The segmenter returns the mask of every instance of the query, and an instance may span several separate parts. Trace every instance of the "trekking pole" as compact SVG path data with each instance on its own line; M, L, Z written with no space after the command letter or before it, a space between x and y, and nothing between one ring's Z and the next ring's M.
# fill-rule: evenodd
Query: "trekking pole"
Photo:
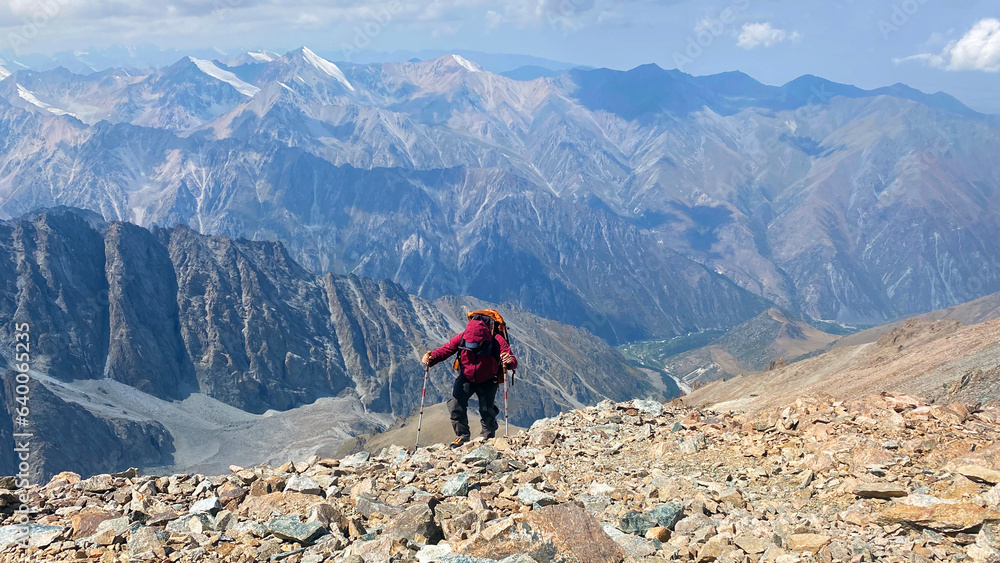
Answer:
M508 385L506 377L504 380L504 406L505 428L505 437L509 437L509 427L508 404Z
M426 394L426 390L429 371L429 365L425 365L425 374L423 382L423 388L421 398L420 408L418 420L417 437L416 436L415 451L419 446L419 436L421 428L422 422L422 416L424 408L424 401Z
M505 437L509 437L509 427L508 404L508 378L505 378L504 383L504 405L505 427ZM513 383L513 378L517 371L512 369L511 376L509 383L511 387Z

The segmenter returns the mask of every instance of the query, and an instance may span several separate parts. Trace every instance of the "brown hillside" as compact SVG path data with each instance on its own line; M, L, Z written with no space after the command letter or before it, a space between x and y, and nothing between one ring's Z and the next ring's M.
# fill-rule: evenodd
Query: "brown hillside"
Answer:
M819 356L769 372L748 374L723 382L715 382L699 389L684 398L685 403L692 405L711 405L715 408L753 411L788 402L805 395L828 395L838 399L853 399L869 394L893 391L917 394L935 401L964 400L986 402L1000 397L1000 384L995 376L1000 365L1000 319L966 327L956 320L923 321L912 320L882 335L874 342L837 347Z

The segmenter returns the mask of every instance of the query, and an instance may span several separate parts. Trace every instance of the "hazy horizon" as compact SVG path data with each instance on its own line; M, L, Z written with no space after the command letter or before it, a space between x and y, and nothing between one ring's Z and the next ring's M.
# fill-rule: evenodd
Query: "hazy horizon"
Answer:
M109 0L50 0L39 3L15 0L0 4L0 51L8 58L72 51L146 45L182 51L207 50L225 54L251 49L266 49L282 53L304 44L334 60L351 61L367 52L459 50L504 54L521 54L574 64L625 70L650 63L700 76L739 70L766 84L780 85L806 73L868 89L900 82L929 93L947 92L981 113L1000 113L1000 9L994 1L961 0L947 4L922 0L869 2L840 1L740 0L697 2L690 0L515 0L489 3L477 0L342 2L334 6L303 0L215 0L205 3L191 1L123 5Z

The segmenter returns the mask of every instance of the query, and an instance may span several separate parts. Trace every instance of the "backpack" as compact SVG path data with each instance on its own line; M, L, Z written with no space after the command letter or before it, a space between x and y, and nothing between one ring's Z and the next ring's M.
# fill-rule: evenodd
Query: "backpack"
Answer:
M486 309L467 313L468 323L476 321L482 322L489 328L491 337L487 342L467 342L464 338L459 346L460 352L454 361L454 368L461 373L461 351L477 356L491 354L499 366L499 371L496 378L497 383L504 383L506 370L500 358L501 353L495 338L499 334L510 344L506 323L500 313L492 309Z

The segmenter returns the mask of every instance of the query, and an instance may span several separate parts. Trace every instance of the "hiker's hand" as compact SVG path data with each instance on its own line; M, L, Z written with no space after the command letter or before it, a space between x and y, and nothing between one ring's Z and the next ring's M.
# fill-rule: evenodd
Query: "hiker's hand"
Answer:
M509 353L505 352L501 354L501 360L504 366L509 368L514 365L515 361L514 357Z
M429 367L431 363L431 352L428 351L422 358L421 363Z

